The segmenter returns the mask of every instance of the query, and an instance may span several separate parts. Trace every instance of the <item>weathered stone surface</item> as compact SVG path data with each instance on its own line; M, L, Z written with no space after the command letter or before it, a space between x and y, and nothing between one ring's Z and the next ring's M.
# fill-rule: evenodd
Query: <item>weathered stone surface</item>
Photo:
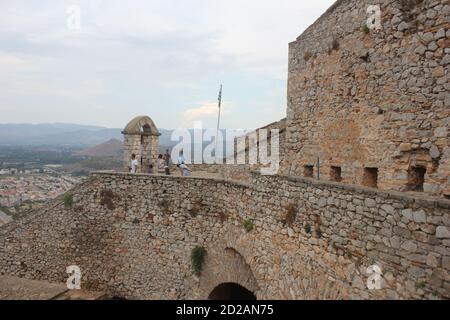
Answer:
M338 5L289 45L289 64L286 151L281 168L282 174L304 176L304 166L316 163L319 156L321 167L321 179L339 181L350 184L363 185L387 190L408 191L414 178L413 167L426 168L424 193L444 197L450 188L450 157L442 155L440 151L449 145L448 133L450 114L449 76L447 66L450 62L448 44L447 15L443 9L448 7L444 0L415 2L402 5L397 1L380 3L383 14L383 29L369 34L360 31L354 26L364 24L360 14L350 14L346 11L349 6L356 12L366 12L368 2L351 0L342 6ZM378 168L377 182L370 178L367 168ZM338 49L330 51L330 38L340 45ZM338 179L333 173L332 167L340 167L342 174ZM338 21L339 28L332 27ZM414 17L413 21L406 17Z
M430 150L430 156L434 159L435 159L439 158L441 154L439 150L436 146L432 146L432 148Z
M407 152L412 150L412 144L410 143L402 143L399 148L400 151L403 152Z
M412 209L405 209L404 211L403 209L401 213L402 215L404 217L408 220L413 220L413 213Z
M421 210L419 211L417 211L413 212L413 218L416 223L425 223L426 221L426 215L425 211Z
M435 200L424 200L422 209L408 198L397 195L395 202L389 194L365 190L345 189L318 181L305 181L289 177L252 175L252 181L248 184L223 180L109 173L95 173L89 182L72 191L77 201L72 208L67 208L57 199L32 219L8 224L0 229L0 268L7 274L64 282L67 265L79 264L83 271L85 288L127 298L169 299L204 298L221 282L233 281L253 290L259 298L282 298L288 289L289 298L321 297L326 292L335 297L366 297L372 297L373 293L346 280L346 275L354 273L348 267L353 261L347 257L357 253L395 267L396 283L404 285L410 279L427 274L437 267L445 268L448 263L446 259L439 260L449 249L438 236L447 235L440 229L429 235L435 225L448 209L436 207ZM208 257L200 283L191 275L189 253L196 244L206 247ZM297 195L298 212L290 225L280 222L286 215L286 190ZM286 281L286 276L320 280L319 286L297 288L297 280ZM426 291L413 289L407 292L394 291L401 298L426 295ZM426 283L431 289L442 290L443 283L436 273L436 279ZM331 291L324 290L330 274L340 281ZM397 225L399 216L415 218L418 222L412 221L404 228ZM242 224L242 218L254 221L254 229L247 233ZM323 195L347 201L326 201L319 206L319 200ZM348 211L350 202L353 206L364 204L362 212ZM110 210L101 195L109 194L113 203ZM393 296L387 289L377 293L382 297ZM225 259L230 248L237 251ZM363 272L360 276L365 282L367 275ZM313 259L306 257L315 252ZM190 211L197 209L194 217ZM324 249L325 243L329 243L329 248Z
M417 249L417 244L413 241L407 241L401 245L401 248L409 252L415 252Z
M445 269L450 271L450 256L446 256L442 258L442 267Z
M376 201L370 198L366 198L364 204L365 202L365 206L369 208L375 207L376 205Z
M385 205L387 204L381 206L382 211L383 209L386 213L390 214L394 214L395 213L395 209L390 205Z
M447 136L447 134L448 128L444 127L438 127L440 128L436 128L435 133L434 132L435 137L440 138L446 138Z
M441 239L444 238L450 238L450 232L448 228L444 226L438 226L436 230L436 237Z

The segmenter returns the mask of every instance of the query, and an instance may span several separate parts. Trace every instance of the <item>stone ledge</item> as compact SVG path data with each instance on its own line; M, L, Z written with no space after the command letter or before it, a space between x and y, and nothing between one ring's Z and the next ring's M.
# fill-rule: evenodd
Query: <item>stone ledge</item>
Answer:
M294 176L289 176L285 175L281 176L262 176L260 172L256 171L250 173L261 177L276 178L303 184L306 186L333 188L354 192L371 196L377 196L389 199L397 200L409 203L414 203L422 207L450 209L450 200L441 199L422 195L412 195L404 192L388 190L382 190L356 185L347 184L330 181L319 180ZM154 175L140 173L134 174L123 172L100 171L91 172L91 177L110 176L115 176L133 178L137 178L169 180L177 180L181 181L185 180L204 181L222 183L239 187L250 188L252 184L234 180L216 178L194 177L180 177L152 174Z
M137 173L135 174L124 172L96 171L90 173L90 177L111 176L116 176L132 178L160 179L163 180L176 180L183 181L187 180L196 181L204 181L220 183L235 185L235 186L249 188L251 185L245 182L226 179L216 178L194 177L185 177L171 176L155 174L151 174Z
M427 196L419 194L415 195L403 192L390 190L383 190L361 186L341 183L331 181L319 180L294 176L289 176L286 175L282 176L276 176L282 179L289 181L296 182L317 187L335 188L367 195L383 197L384 198L398 200L409 203L414 203L422 207L450 209L450 200L440 199L435 197ZM253 175L262 175L257 171L252 171Z
M412 195L404 192L389 190L383 190L354 185L330 181L318 180L307 178L292 176L267 176L294 182L301 183L306 186L322 187L339 189L364 194L370 196L378 196L387 199L399 200L409 203L414 203L423 207L450 209L450 200L441 199L420 195ZM190 177L178 177L154 174L137 173L102 171L91 172L91 177L110 176L117 176L133 178L150 178L170 180L190 180L205 181L235 185L235 186L247 188L251 187L250 183L239 181L226 179L214 178ZM263 177L259 171L252 171L251 174Z

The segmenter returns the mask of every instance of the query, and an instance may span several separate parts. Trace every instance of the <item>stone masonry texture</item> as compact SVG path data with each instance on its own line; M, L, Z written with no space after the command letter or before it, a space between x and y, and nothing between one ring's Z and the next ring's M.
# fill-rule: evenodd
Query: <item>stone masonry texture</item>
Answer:
M380 5L382 29L377 31L366 28L367 8L375 2L368 0L343 0L337 2L295 41L289 45L289 66L286 155L282 170L286 174L303 176L303 166L314 165L320 157L322 178L332 179L332 166L342 168L342 182L363 185L364 168L378 168L378 188L408 191L408 172L416 166L426 169L423 191L429 194L450 197L450 147L449 143L450 105L449 65L450 61L450 5L448 0L393 0L376 1Z
M0 269L2 274L63 283L67 279L66 266L79 265L82 271L82 286L84 290L106 291L109 295L137 299L205 299L216 286L225 282L235 282L253 291L259 299L331 299L392 298L397 299L450 297L450 233L450 201L412 197L408 195L310 179L253 174L250 184L213 179L168 177L105 172L93 174L90 180L73 190L74 204L67 209L59 198L42 212L0 228ZM205 247L207 256L200 278L193 276L189 259L191 249L198 245ZM367 290L367 267L378 264L383 273L382 290ZM255 228L249 232L242 227L245 220L252 220Z

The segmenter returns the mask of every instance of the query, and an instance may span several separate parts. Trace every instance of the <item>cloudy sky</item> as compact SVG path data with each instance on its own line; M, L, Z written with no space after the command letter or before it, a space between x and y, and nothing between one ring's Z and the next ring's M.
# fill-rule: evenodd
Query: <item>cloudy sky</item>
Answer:
M193 127L193 121L201 119L206 127L214 127L217 117L217 96L220 83L224 85L223 127L238 128L254 128L285 117L288 43L294 40L332 4L333 0L146 0L74 0L70 1L38 0L0 0L0 123L24 123L63 122L99 125L110 127L123 127L130 118L147 113L161 128ZM80 28L77 28L77 9L80 9Z

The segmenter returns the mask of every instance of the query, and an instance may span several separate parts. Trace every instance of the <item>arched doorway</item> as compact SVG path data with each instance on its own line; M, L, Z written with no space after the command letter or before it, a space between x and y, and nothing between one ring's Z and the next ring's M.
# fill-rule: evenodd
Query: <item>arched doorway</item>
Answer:
M210 300L256 300L256 297L254 293L242 286L238 284L234 283L222 283L213 290L210 294L208 298Z
M200 296L202 299L219 300L234 300L238 299L245 300L256 300L259 295L259 286L250 266L239 252L229 246L225 248L209 251L205 261L200 279Z

